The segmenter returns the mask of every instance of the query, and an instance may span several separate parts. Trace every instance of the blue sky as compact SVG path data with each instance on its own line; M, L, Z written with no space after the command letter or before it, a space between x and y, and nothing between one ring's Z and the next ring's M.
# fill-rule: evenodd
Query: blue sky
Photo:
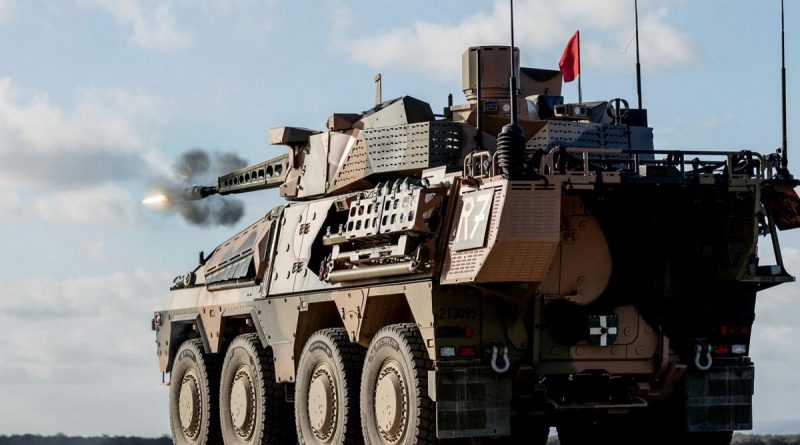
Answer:
M198 250L210 251L236 229L191 226L174 215L156 214L139 204L151 177L166 173L177 155L193 147L235 152L252 163L283 152L266 144L267 129L284 125L318 128L331 112L359 112L372 106L374 73L384 74L384 97L413 95L441 109L449 92L460 102L460 55L468 45L506 43L506 3L483 0L394 1L176 0L0 0L0 248L6 259L0 268L0 323L7 338L0 350L0 433L142 434L157 435L167 432L166 390L160 386L149 321L152 306L164 297L173 276L193 268ZM641 0L640 4L644 98L659 148L775 150L780 144L779 1ZM555 69L565 42L577 28L582 34L585 99L635 98L632 0L574 1L517 0L517 35L524 65ZM761 431L776 431L798 418L800 350L795 319L800 312L799 286L791 285L766 293L759 301L753 353L758 367L755 420ZM798 118L791 105L800 103L799 52L800 2L787 1L790 124ZM246 197L245 225L278 203L277 192L269 191ZM783 235L789 268L800 274L800 233ZM798 125L789 125L790 146L800 147ZM569 100L578 97L573 83L563 89ZM800 174L800 148L790 162Z

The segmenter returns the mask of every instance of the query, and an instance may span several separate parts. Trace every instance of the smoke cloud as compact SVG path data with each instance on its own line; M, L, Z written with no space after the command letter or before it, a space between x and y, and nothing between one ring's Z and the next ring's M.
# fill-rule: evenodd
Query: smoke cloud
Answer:
M235 198L213 195L197 201L188 201L183 196L183 191L188 187L199 185L216 185L218 177L232 171L245 167L248 162L233 153L210 152L200 148L194 148L182 154L173 165L173 178L163 177L152 180L152 188L154 192L163 194L168 199L158 207L163 212L180 214L186 221L192 224L202 226L232 225L238 222L244 214L244 206L243 202Z

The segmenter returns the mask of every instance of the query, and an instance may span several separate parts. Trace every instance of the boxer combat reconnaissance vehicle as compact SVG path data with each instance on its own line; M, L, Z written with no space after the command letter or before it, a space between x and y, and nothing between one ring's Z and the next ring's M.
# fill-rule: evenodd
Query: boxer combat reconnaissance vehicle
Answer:
M645 110L629 108L625 100L564 103L560 71L519 67L517 50L504 45L469 48L463 55L463 87L467 101L435 115L429 104L409 96L378 102L366 112L331 114L323 131L291 127L270 129L269 143L288 147L285 154L220 177L217 186L199 186L185 191L187 200L275 188L286 201L206 255L200 254L198 267L175 279L168 299L156 310L152 322L161 372L169 374L169 412L175 444L318 444L545 443L550 427L557 427L562 443L730 443L732 431L751 429L754 365L749 357L756 293L794 280L784 268L777 233L800 226L797 186L779 153L655 150ZM768 265L759 259L758 240L762 235L774 257Z

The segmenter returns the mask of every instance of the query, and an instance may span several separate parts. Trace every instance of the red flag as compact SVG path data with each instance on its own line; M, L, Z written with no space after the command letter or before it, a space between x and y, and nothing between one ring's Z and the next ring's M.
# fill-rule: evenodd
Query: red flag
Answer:
M570 39L563 53L559 62L559 66L564 82L572 82L580 73L580 42L579 31L577 31Z

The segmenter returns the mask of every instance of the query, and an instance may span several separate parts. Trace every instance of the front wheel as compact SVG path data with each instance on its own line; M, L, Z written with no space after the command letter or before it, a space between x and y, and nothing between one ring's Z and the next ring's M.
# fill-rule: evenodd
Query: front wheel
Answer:
M218 366L215 358L205 353L200 339L186 340L178 350L170 376L169 402L170 422L173 440L176 445L210 445L219 443L219 419L217 411Z
M378 332L371 341L363 367L360 393L362 426L364 442L368 445L421 445L435 443L435 412L433 404L428 395L427 382L427 372L433 368L423 341L416 324L399 324L385 327Z

